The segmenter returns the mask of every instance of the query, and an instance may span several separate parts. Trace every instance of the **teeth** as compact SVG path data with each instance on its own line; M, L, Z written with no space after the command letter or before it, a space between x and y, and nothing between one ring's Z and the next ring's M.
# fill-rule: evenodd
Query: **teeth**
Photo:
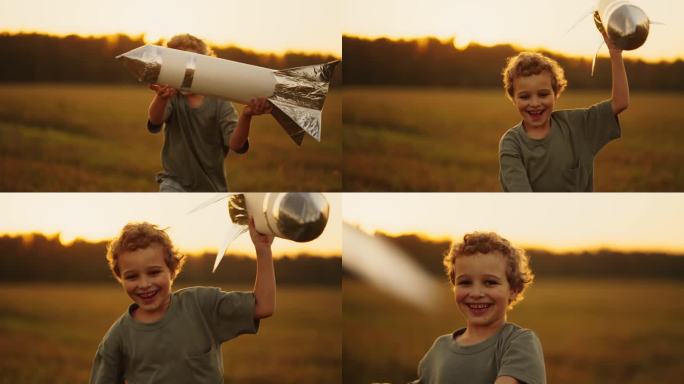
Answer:
M489 307L491 305L487 304L468 304L469 307L473 309L484 309Z
M145 298L149 298L153 296L156 292L157 291L152 291L154 292L144 293L139 294L139 296Z

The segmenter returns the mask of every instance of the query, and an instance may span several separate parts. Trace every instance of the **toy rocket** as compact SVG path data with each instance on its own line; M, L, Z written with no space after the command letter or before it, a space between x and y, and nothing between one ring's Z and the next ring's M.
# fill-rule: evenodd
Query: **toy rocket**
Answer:
M244 194L222 194L205 202L192 210L191 213L224 199L228 198L228 214L233 225L216 256L213 272L215 271L223 257L230 243L241 234L248 231L249 218L253 218L256 230L260 233L270 235L298 242L306 242L314 240L321 235L327 224L329 213L329 203L321 193L246 193Z
M332 75L338 61L317 65L299 67L281 70L275 70L180 50L154 45L144 45L116 57L142 82L167 85L182 91L214 96L245 104L255 97L266 97L273 106L272 114L293 140L300 146L305 132L320 142L321 136L321 113Z
M613 44L622 50L633 50L639 48L646 41L649 31L650 22L648 17L642 9L625 0L600 0L594 18L595 22L598 29L606 32Z

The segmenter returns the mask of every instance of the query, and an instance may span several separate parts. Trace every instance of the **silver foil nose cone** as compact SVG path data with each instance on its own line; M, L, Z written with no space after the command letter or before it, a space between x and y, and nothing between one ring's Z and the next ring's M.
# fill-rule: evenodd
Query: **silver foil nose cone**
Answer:
M321 193L281 193L273 207L272 215L276 220L279 232L283 234L287 239L299 242L305 242L313 240L320 236L327 224L329 212L329 203Z
M156 83L158 79L162 64L162 58L155 46L145 45L122 54L116 57L117 60L121 61L126 68L141 82L152 83Z
M625 4L620 6L612 12L607 23L607 32L612 42L619 48L623 50L633 50L639 48L646 41L649 31L649 26L650 22L646 14L640 8L630 4Z

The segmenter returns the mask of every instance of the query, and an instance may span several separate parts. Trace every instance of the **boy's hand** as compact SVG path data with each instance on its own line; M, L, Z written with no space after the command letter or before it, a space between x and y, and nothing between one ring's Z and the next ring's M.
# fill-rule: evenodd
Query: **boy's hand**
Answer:
M243 114L249 116L253 116L271 113L272 107L270 103L266 98L261 97L259 98L254 98L250 100L243 110Z
M257 250L264 249L270 249L272 242L273 244L274 236L270 235L262 234L256 230L253 217L250 217L249 222L249 230L250 236L254 245Z
M157 84L150 84L149 87L152 90L156 92L157 96L164 100L168 100L170 98L176 95L177 91L177 90L169 86Z
M597 28L602 35L605 43L610 51L614 51L621 52L622 50L616 46L614 44L607 34L607 33L604 28L599 15L598 11L594 11L594 21L596 25Z

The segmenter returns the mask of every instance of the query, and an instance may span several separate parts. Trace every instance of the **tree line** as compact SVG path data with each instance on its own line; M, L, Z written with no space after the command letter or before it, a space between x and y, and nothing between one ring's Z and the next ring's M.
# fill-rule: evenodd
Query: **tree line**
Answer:
M130 36L122 34L99 37L83 37L75 35L60 37L41 34L18 34L0 33L0 82L67 82L90 83L135 83L136 81L114 57L145 44L142 36ZM335 60L334 56L288 52L282 55L265 54L233 46L211 46L218 57L249 64L275 69L281 69L322 63ZM337 69L332 84L341 83L341 70ZM163 45L164 41L159 41L154 44Z
M109 270L105 257L107 242L87 242L79 239L69 245L63 245L57 237L47 237L41 234L32 234L21 236L13 236L5 235L0 238L0 281L67 282L113 282L114 278ZM216 272L211 272L216 254L205 253L201 255L187 255L185 265L177 281L181 283L216 282L249 284L254 281L256 261L244 255L228 254L224 257ZM341 277L341 257L320 257L313 255L294 255L296 256L278 258L274 260L278 283L285 284L324 285L339 286Z
M516 55L521 50L511 45L499 45L488 47L472 44L463 49L457 49L454 45L454 39L441 40L434 38L395 40L385 38L367 39L350 36L343 36L343 54L345 58L344 85L416 86L439 87L502 88L502 71L508 57ZM639 60L625 60L631 89L679 91L684 90L684 61L649 63ZM591 76L591 60L560 55L552 52L542 51L540 52L557 60L564 70L571 89L609 88L611 84L610 63L606 57L598 57L594 77Z
M530 259L530 265L537 278L563 277L603 278L607 277L626 278L661 278L679 280L684 279L684 255L653 252L623 252L606 249L595 251L583 251L568 253L556 253L541 249L527 249L526 253ZM449 240L429 240L414 234L395 236L382 233L375 233L380 238L386 240L400 248L418 264L438 278L445 278L444 269L442 261L451 244Z

